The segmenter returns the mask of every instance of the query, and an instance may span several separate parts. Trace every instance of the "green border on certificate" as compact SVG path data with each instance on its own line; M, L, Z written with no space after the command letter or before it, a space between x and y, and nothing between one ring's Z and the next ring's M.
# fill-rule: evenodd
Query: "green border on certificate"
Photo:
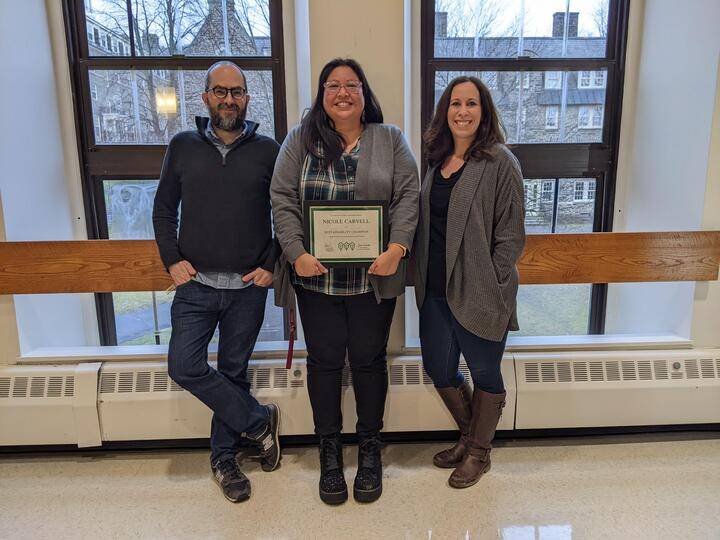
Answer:
M385 249L387 241L388 222L387 217L387 203L383 201L305 201L305 234L307 251L323 263L335 266L361 267L370 265Z

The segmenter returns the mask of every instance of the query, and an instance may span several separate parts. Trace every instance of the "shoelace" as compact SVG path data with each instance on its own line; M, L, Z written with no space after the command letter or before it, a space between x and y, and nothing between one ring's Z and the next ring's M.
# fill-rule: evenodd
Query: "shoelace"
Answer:
M340 467L338 459L338 449L337 442L332 439L321 439L320 446L320 450L321 464L324 470L338 469Z
M232 476L230 477L238 476L238 472L236 464L231 460L227 459L217 464L216 468L221 474L223 478L227 476Z
M360 444L360 456L361 462L359 463L359 467L372 469L376 468L380 461L380 457L381 443L379 439L375 438L364 439Z

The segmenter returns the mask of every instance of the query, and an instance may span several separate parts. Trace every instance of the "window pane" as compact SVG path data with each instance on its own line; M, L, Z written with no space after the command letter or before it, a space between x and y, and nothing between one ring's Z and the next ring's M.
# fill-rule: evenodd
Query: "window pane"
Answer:
M456 76L465 75L478 77L488 86L505 128L509 143L581 143L602 142L603 113L606 88L578 88L579 72L532 71L525 74L529 79L528 84L519 85L522 72L503 71L499 72L463 72L437 71L435 83L435 104L449 82Z
M578 335L587 334L589 317L591 290L591 285L587 284L561 285L520 285L518 295L518 316L520 331L511 333L510 336L550 335Z
M125 0L85 0L86 24L89 56L127 56L131 55L128 27L127 5Z
M519 17L522 4L520 0L483 0L479 1L463 0L435 0L435 57L482 57L501 58L514 57L519 54L519 37L521 33L521 22Z
M235 0L234 16L230 25L230 47L233 55L242 56L271 56L269 0Z
M524 179L525 207L525 229L527 234L541 234L553 232L553 213L555 180L528 179Z
M595 201L595 179L560 179L559 184L557 218L555 232L562 233L580 233L593 232Z
M113 293L117 340L119 345L167 344L170 336L170 308L175 292L156 291L158 292L131 292ZM153 202L158 180L104 180L103 185L107 221L110 239L153 239L152 214ZM274 295L271 289L266 303L265 316L258 341L284 341L283 309L274 306Z
M96 144L167 144L173 135L181 131L195 128L195 116L208 116L206 107L202 101L201 94L204 88L205 72L200 70L159 70L91 70L89 74ZM274 137L274 120L272 75L270 71L246 71L248 88L251 98L246 118L260 123L259 133Z
M132 11L137 20L135 31L136 52L140 56L170 56L175 55L198 56L270 56L269 0L180 0L170 3L165 0L132 0Z
M594 221L595 195L595 179L524 179L525 209L525 229L527 234L570 233L593 232ZM558 188L557 208L554 213L555 193Z
M608 14L608 0L572 0L566 17L566 0L546 0L525 2L517 0L435 0L435 57L496 58L526 56L533 58L584 57L605 57Z

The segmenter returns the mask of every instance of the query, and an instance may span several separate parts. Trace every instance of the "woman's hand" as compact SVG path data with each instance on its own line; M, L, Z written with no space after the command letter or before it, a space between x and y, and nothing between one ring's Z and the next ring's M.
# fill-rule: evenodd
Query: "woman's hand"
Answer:
M296 274L302 277L309 277L322 275L328 272L327 268L322 265L318 259L308 253L305 253L297 258L294 263L294 267Z
M371 274L381 276L388 276L396 273L399 263L404 254L403 248L397 244L391 244L386 251L381 254L372 264L368 270L368 274Z

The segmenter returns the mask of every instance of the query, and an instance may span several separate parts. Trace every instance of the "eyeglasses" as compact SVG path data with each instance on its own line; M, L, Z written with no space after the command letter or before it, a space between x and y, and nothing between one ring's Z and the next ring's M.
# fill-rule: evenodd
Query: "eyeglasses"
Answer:
M349 81L343 85L337 81L328 81L323 84L325 91L329 94L337 94L343 86L348 92L352 94L357 94L361 92L362 86L362 82L358 81Z
M206 92L211 91L218 99L225 99L229 92L233 99L238 100L242 98L247 95L246 89L241 87L237 87L229 89L221 86L217 86L212 88L206 89Z

